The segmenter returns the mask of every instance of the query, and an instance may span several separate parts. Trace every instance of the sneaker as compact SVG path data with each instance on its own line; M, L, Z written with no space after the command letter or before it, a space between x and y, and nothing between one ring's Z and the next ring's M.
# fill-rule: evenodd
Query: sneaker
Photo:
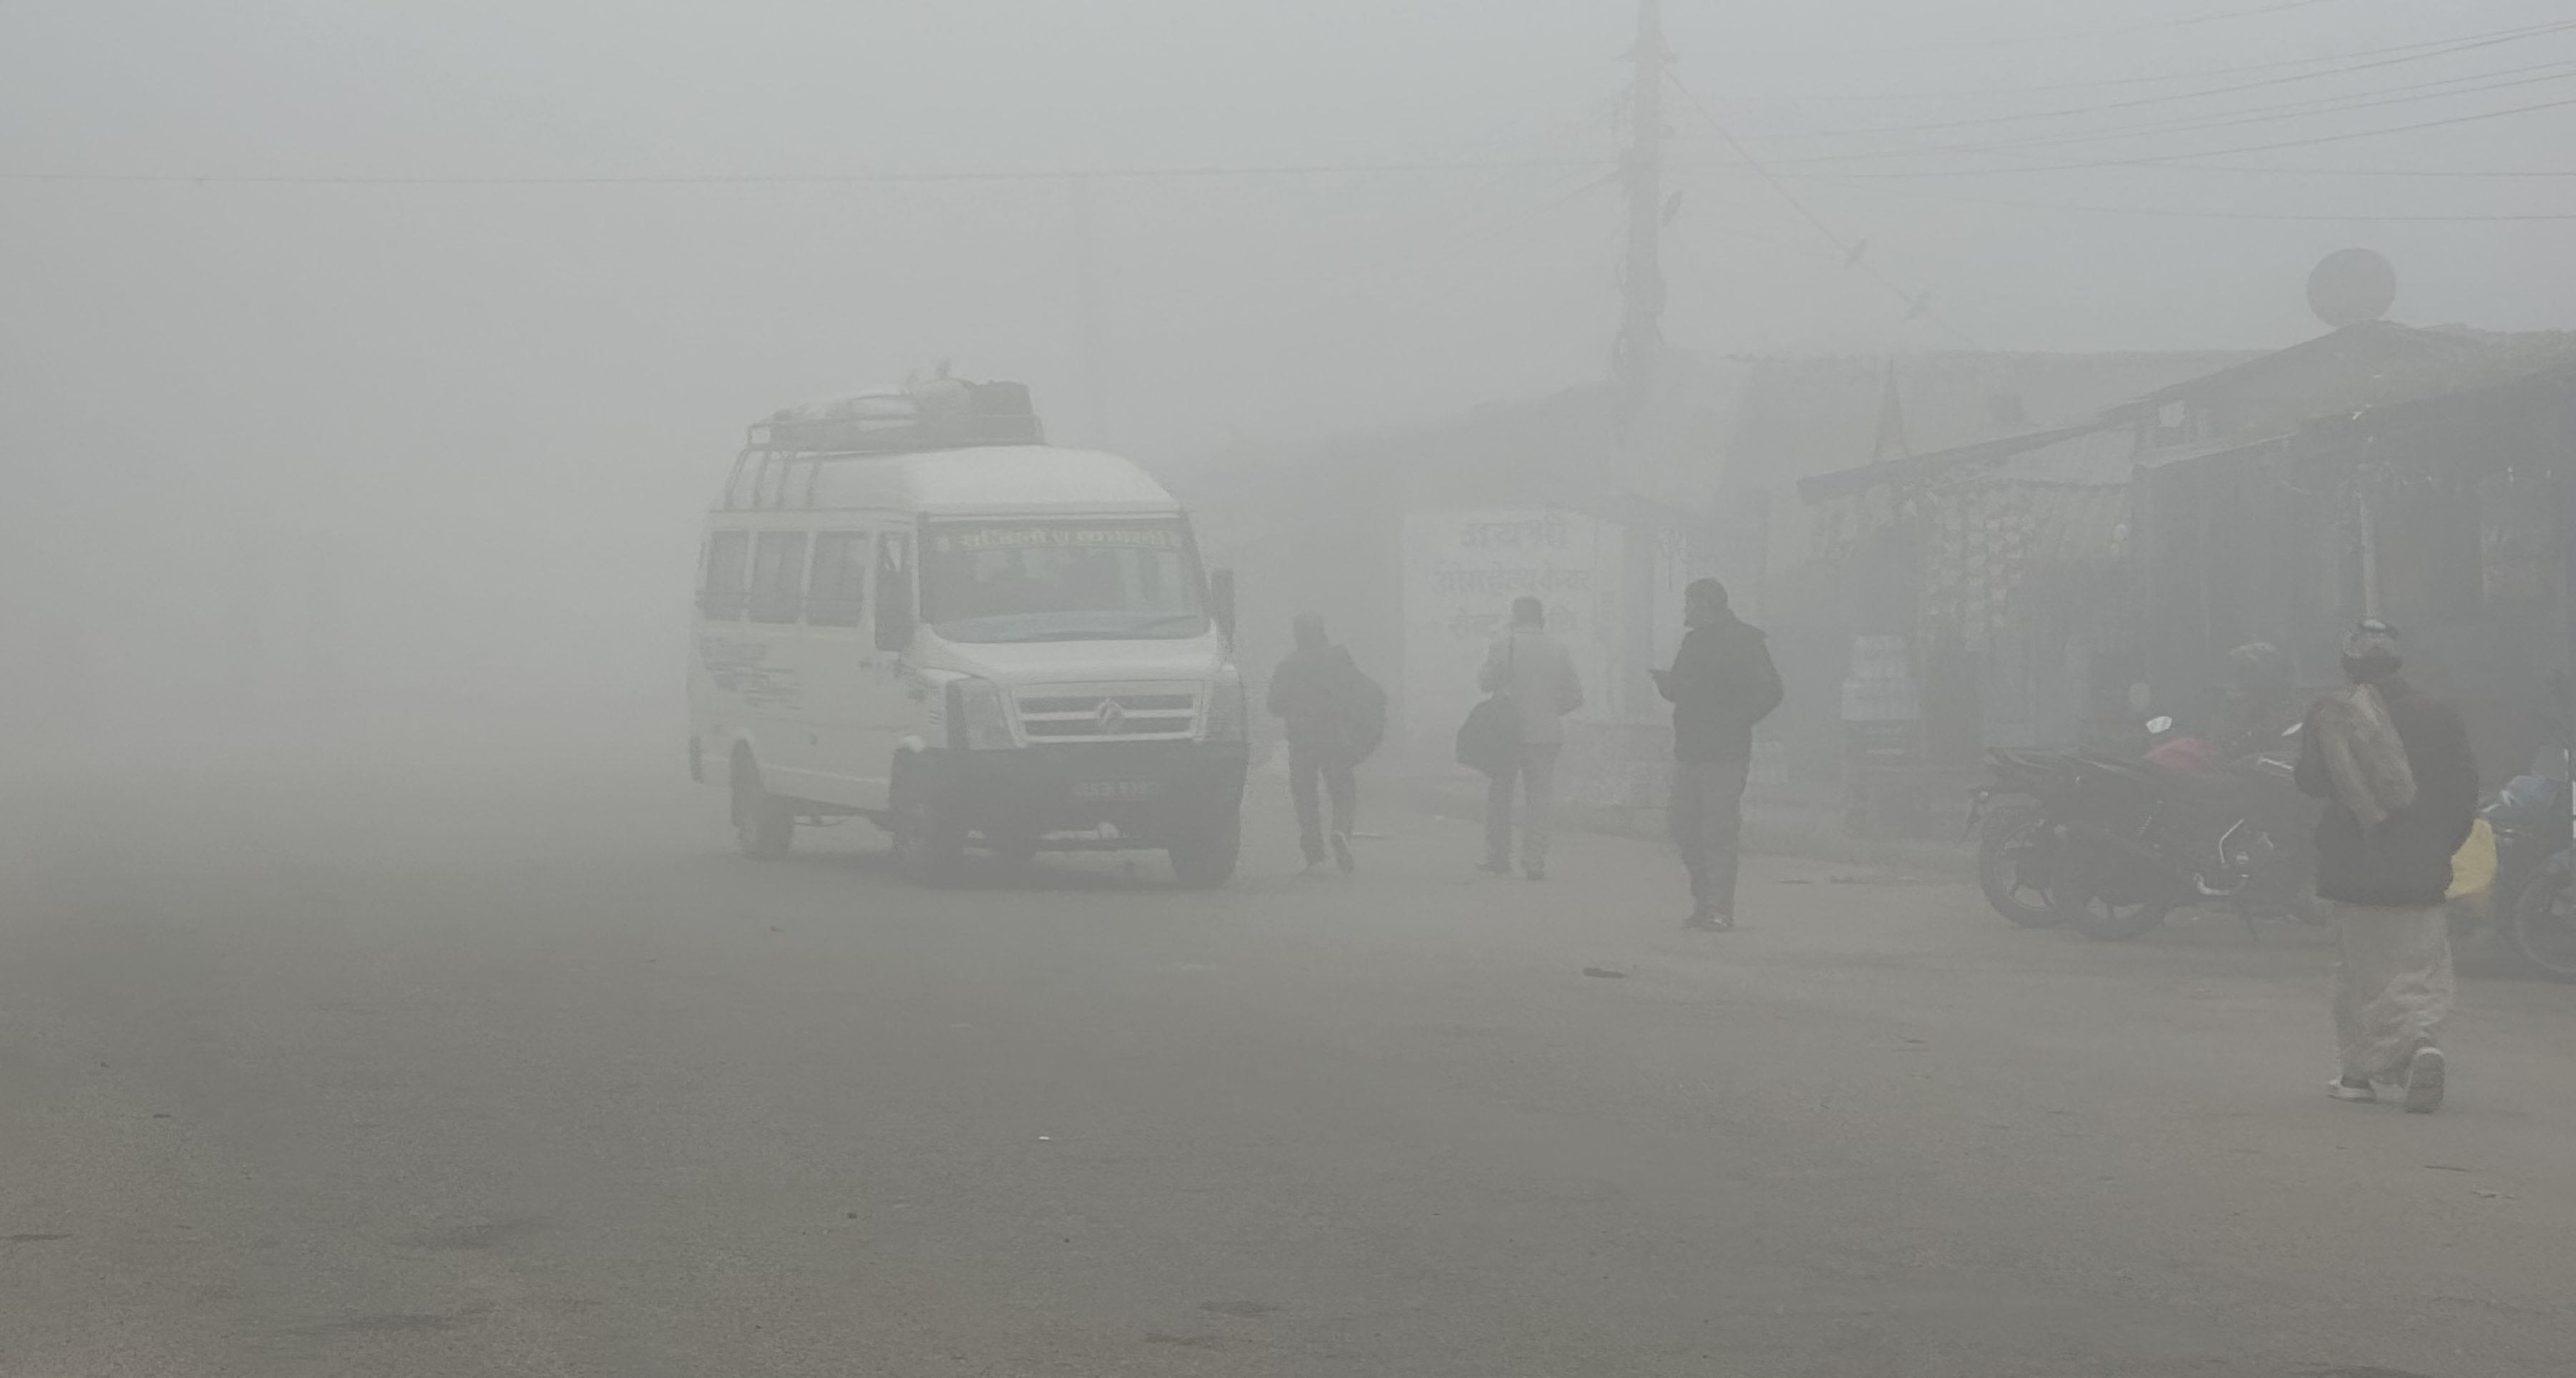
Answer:
M2377 1098L2376 1093L2369 1081L2339 1077L2329 1083L2328 1091L2330 1096L2339 1100L2359 1102L2374 1102Z
M1714 931L1733 931L1736 927L1736 921L1731 914L1720 912L1710 915L1708 926Z
M1490 874L1501 875L1510 875L1511 868L1507 862L1488 860L1478 863L1476 869Z
M2437 1048L2427 1046L2416 1050L2406 1067L2404 1108L2408 1113L2421 1114L2432 1113L2440 1107L2443 1099L2446 1066L2443 1053Z
M1683 922L1681 926L1686 931L1715 931L1715 925L1712 916L1705 910L1694 910Z
M1325 863L1322 858L1316 857L1307 860L1299 874L1306 878L1322 878L1326 873Z
M1355 861L1350 845L1348 831L1335 831L1329 839L1334 858L1343 874L1349 874L1355 871Z

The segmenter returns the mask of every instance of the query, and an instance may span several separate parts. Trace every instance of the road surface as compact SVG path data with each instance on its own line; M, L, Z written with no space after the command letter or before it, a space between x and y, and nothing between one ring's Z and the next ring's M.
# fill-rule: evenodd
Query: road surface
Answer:
M1174 888L1159 860L1068 859L942 891L903 884L862 828L807 833L783 864L731 856L717 793L602 772L522 779L346 772L19 789L7 798L0 922L0 1372L12 1375L1959 1375L2562 1375L2576 1362L2576 990L2507 978L2466 983L2449 1111L2430 1118L2332 1102L2320 935L2207 921L2120 946L2004 926L1966 888L1796 861L1752 864L1741 933L1687 936L1667 854L1631 839L1563 838L1550 881L1473 879L1467 825L1381 812L1355 880L1300 880L1265 778L1242 879L1215 894Z

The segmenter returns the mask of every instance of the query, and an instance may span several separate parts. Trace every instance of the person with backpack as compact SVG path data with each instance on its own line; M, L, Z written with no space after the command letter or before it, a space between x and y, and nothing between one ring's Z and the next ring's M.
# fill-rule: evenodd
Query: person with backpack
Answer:
M1321 873L1328 841L1334 860L1346 875L1356 868L1349 837L1356 810L1355 766L1381 743L1386 723L1386 696L1382 688L1361 671L1345 646L1329 642L1319 613L1301 612L1291 625L1295 646L1271 678L1267 693L1267 710L1282 720L1289 753L1290 783L1308 875ZM1325 833L1319 793L1330 795L1332 828Z
M2398 675L2402 662L2396 633L2381 620L2361 621L2342 649L2342 667L2350 685L2315 702L2304 723L2295 780L2303 792L2326 801L2316 832L2315 890L2339 937L2332 994L2341 1065L2328 1093L2339 1100L2375 1102L2382 1084L2400 1092L2406 1111L2429 1114L2442 1104L2446 1064L2438 1039L2456 991L2446 909L2455 856L2473 832L2479 784L2465 723L2456 706L2417 691Z
M1685 633L1670 669L1650 672L1661 695L1673 704L1676 774L1669 821L1690 880L1693 908L1683 927L1715 932L1733 929L1743 793L1748 781L1754 726L1782 703L1783 687L1762 632L1734 616L1725 587L1716 579L1703 577L1686 586L1684 598Z
M1542 880L1550 835L1554 768L1566 738L1563 717L1583 705L1582 690L1568 650L1544 629L1544 608L1537 598L1524 595L1513 602L1510 628L1491 646L1479 674L1479 689L1509 699L1518 721L1519 752L1489 774L1486 817L1486 858L1479 869L1507 876L1511 869L1512 820L1515 780L1521 785L1524 808L1520 864L1528 880Z

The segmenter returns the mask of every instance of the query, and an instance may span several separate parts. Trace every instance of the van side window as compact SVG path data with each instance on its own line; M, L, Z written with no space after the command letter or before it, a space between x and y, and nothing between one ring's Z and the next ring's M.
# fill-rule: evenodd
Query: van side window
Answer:
M740 617L745 609L750 535L746 530L715 531L708 538L699 594L699 605L702 615L710 619L732 620Z
M880 537L874 596L876 625L881 628L910 628L913 621L913 583L909 556L910 537L907 533L887 532Z
M868 534L863 532L824 532L816 536L811 586L806 607L806 622L818 626L853 627L862 624L866 608L866 581L869 565Z
M798 617L804 580L807 533L799 531L766 531L759 533L754 550L752 584L749 601L749 615L752 621L768 623L793 623Z

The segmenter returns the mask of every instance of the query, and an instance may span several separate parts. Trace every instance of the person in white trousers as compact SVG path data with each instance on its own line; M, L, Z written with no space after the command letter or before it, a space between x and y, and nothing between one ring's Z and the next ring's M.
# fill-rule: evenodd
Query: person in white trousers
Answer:
M1478 676L1481 691L1506 695L1516 708L1521 728L1521 751L1516 764L1489 777L1486 820L1486 858L1480 869L1497 874L1510 874L1515 782L1521 786L1523 807L1520 864L1528 880L1542 880L1550 834L1553 778L1556 762L1566 738L1563 717L1583 705L1583 693L1569 653L1544 627L1544 608L1536 597L1522 596L1513 603L1511 627L1490 649Z

